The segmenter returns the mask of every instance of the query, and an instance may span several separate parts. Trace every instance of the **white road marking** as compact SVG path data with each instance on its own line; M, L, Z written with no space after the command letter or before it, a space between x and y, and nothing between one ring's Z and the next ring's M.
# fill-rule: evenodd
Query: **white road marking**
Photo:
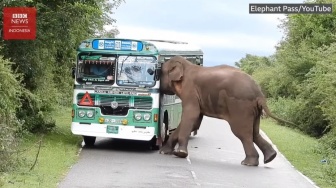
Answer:
M84 139L81 144L81 147L84 147L85 144Z
M78 151L77 156L79 156L82 150L82 148L85 146L84 139L81 144L81 146Z
M302 176L311 183L314 187L319 188L312 180L303 174L299 171L289 162L285 156L281 153L280 152L276 146L276 145L272 143L271 139L267 136L265 132L260 129L260 133L269 143L270 141L270 143L278 153L282 154L281 155L292 167L293 168Z
M189 163L190 165L191 163L191 161L188 154L187 158L186 158Z
M201 186L201 184L197 182L197 177L195 172L191 170L192 171L190 171L195 182L197 186ZM189 164L191 165L191 159L190 161L189 154L186 158Z
M194 179L197 186L201 186L201 184L199 183L197 183L197 177L195 172L193 171L191 171L191 173L193 177L193 179Z
M81 144L81 146L78 151L77 154L78 157L82 151L84 146L85 146L84 139Z
M191 171L191 173L194 179L196 180L197 178L196 173L193 171Z

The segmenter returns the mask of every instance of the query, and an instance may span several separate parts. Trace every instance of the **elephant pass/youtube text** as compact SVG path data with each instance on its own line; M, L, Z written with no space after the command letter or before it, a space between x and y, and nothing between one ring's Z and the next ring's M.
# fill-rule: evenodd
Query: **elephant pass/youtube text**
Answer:
M332 12L332 4L266 4L250 3L249 6L249 13L252 14L299 14L297 13L304 14L331 14Z

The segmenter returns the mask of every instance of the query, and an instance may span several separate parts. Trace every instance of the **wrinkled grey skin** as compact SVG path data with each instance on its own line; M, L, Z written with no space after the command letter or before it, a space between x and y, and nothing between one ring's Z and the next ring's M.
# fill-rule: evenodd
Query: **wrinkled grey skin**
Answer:
M246 157L241 163L242 165L255 166L259 166L259 155L254 145L254 143L259 147L264 156L264 163L270 162L276 157L277 153L273 148L259 133L260 116L262 115L262 109L270 117L280 121L290 123L271 114L266 104L266 100L260 88L252 78L247 74L234 67L224 65L212 67L203 67L193 64L180 56L176 56L162 64L161 82L161 92L168 95L176 94L182 101L182 112L181 121L179 125L169 138L167 142L160 150L160 154L173 154L179 157L184 158L188 156L188 150L187 150L190 133L199 129L204 115L215 118L224 119L228 122L234 135L241 140L245 153ZM174 152L174 148L178 142L178 147Z

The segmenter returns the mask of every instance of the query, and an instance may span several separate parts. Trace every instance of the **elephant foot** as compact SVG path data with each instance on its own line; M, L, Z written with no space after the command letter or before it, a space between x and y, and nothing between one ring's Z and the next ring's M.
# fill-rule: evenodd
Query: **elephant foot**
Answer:
M252 166L258 166L259 164L259 162L258 157L246 157L241 163L241 165Z
M264 159L264 164L271 162L275 157L276 157L277 153L272 147L272 151L266 153L268 154L265 154Z
M188 156L188 152L185 150L179 149L175 151L174 150L173 154L178 157L182 158L186 158Z
M165 145L160 149L159 153L162 154L170 155L173 154L173 148L166 145Z

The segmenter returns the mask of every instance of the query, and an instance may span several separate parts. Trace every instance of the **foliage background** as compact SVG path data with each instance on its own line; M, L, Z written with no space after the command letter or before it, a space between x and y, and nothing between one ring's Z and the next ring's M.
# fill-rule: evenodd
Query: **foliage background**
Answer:
M2 98L0 102L0 173L10 169L16 163L13 159L13 155L20 138L25 134L39 134L53 131L55 124L53 110L62 106L69 106L72 101L72 91L73 80L71 76L71 70L75 61L76 49L80 42L86 38L95 37L114 37L113 32L104 28L105 25L112 25L116 22L112 17L114 10L124 1L120 0L107 1L109 0L75 0L61 1L39 0L17 0L15 1L3 1L0 6L1 11L4 7L35 7L37 10L37 35L36 40L0 40L0 94ZM4 15L0 14L1 26Z
M322 143L323 148L316 148L316 152L323 153L330 164L326 166L325 175L335 182L336 172L336 98L336 42L335 38L336 24L336 14L334 10L332 14L295 14L289 15L284 19L279 27L284 31L285 35L276 48L276 52L272 55L268 57L262 57L248 54L235 64L254 77L261 86L265 94L268 98L268 103L274 114L293 122L298 125L292 128L297 129L308 135L317 139ZM326 3L331 3L335 4L335 0L316 0L309 2Z
M37 39L33 41L16 40L0 40L0 95L2 99L0 103L0 173L10 169L15 166L16 162L13 158L19 139L25 134L38 134L53 131L55 124L53 117L53 110L62 106L71 106L72 92L71 68L75 60L76 47L85 38L105 36L113 37L112 31L108 31L102 26L114 24L113 11L124 1L120 0L75 0L61 1L39 0L16 0L0 2L0 8L18 6L36 7L38 12L37 19ZM328 162L325 169L325 175L331 179L336 176L335 164L336 154L336 40L336 15L335 11L331 14L298 14L288 15L279 27L285 32L284 38L280 41L274 54L268 57L264 57L248 54L235 64L254 77L260 84L269 101L268 103L274 114L293 122L299 126L291 127L319 140L323 144L323 148L316 148L316 152L324 153ZM315 0L310 2L335 4L335 0ZM2 23L2 13L0 19Z

